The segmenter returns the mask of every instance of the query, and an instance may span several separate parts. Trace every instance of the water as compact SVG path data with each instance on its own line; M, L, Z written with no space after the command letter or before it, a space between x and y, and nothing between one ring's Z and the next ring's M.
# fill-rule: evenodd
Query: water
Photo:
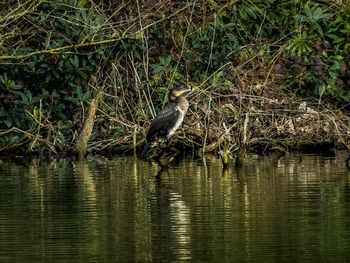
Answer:
M295 262L350 262L350 172L346 170L343 157L301 156L291 155L279 158L250 156L247 166L238 173L233 169L223 172L219 160L211 156L205 163L188 159L183 160L174 167L164 171L157 177L158 167L154 164L127 157L110 160L103 158L91 158L86 161L59 160L42 166L34 162L25 166L3 161L0 165L0 262Z

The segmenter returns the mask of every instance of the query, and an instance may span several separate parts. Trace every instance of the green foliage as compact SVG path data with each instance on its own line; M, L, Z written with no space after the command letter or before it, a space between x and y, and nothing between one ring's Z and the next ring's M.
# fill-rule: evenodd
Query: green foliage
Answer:
M240 49L240 45L235 32L235 26L231 19L228 17L218 15L214 17L213 21L208 23L190 35L183 58L190 75L199 76L204 72L210 72L215 70L228 62L233 62L239 53Z
M349 26L348 22L350 18L349 4L346 4L339 8L344 8L345 12L339 9L335 6L331 6L325 3L323 5L316 3L312 5L308 2L301 7L302 13L294 15L295 25L295 29L286 44L287 52L285 57L292 63L292 69L288 74L286 85L292 88L296 86L300 92L309 95L313 94L319 97L331 98L341 103L349 103L350 92L346 86L349 85L350 72L348 67L350 55L349 48Z
M165 102L167 89L176 82L183 81L198 83L205 81L218 92L230 92L231 85L235 82L234 75L230 70L235 67L256 73L256 78L269 79L271 64L278 60L278 67L283 68L280 86L301 94L334 101L340 105L348 105L350 98L350 4L344 1L282 0L259 0L237 1L214 0L206 1L168 1L166 5L143 1L141 8L135 1L114 1L56 0L43 2L33 8L29 3L10 8L19 11L17 15L8 16L4 10L10 7L5 3L0 3L0 17L4 17L0 39L0 54L11 56L34 53L24 59L0 61L0 129L18 128L32 131L39 127L38 120L40 116L49 123L56 137L57 147L62 151L67 150L82 122L88 104L95 90L89 84L92 76L99 75L99 85L105 87L104 93L111 95L104 98L104 111L113 116L119 114L118 119L135 123ZM107 124L94 134L95 138L121 136L128 131L122 124ZM0 143L10 143L8 136L2 136ZM23 141L22 136L13 136L14 143ZM42 52L56 48L63 48L54 52Z
M163 83L167 83L180 80L182 78L182 74L177 70L176 65L173 60L171 56L161 56L163 57L159 57L159 63L153 64L151 66L153 69L153 76L154 84L156 85L160 85Z
M323 9L316 4L311 6L308 5L310 4L306 4L304 8L304 14L300 15L296 15L294 16L296 21L300 23L307 23L308 28L312 29L316 29L317 33L320 35L318 36L323 36L322 24L324 24L331 15L331 14L328 13Z
M0 63L0 129L7 129L15 127L25 130L32 130L38 127L36 119L39 114L40 102L42 106L40 113L44 118L54 125L57 138L57 147L63 150L72 139L72 130L79 128L84 108L87 104L91 97L91 91L87 89L87 84L92 74L96 72L102 60L106 59L109 48L105 46L97 46L59 54L46 55L42 54L33 55L21 63ZM83 43L93 39L98 40L104 37L96 33L105 20L105 16L88 9L77 8L71 3L64 3L57 1L52 2L44 2L33 15L27 17L26 21L17 25L19 28L23 28L24 32L33 35L25 40L15 42L17 46L12 49L8 50L9 54L16 52L24 54L42 49L58 48L73 43ZM5 143L8 139L4 136L0 138L0 143ZM17 142L21 143L22 137L17 136ZM36 24L34 28L29 23ZM83 4L84 0L78 3Z

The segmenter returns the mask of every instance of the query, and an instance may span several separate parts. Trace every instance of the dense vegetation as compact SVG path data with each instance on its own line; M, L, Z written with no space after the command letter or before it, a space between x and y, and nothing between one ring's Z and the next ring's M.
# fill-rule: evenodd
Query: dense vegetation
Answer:
M348 1L276 0L189 0L185 1L171 0L116 0L53 0L17 1L0 2L0 152L63 154L74 151L83 126L93 125L88 148L92 151L117 150L130 150L142 143L149 119L166 101L167 88L182 80L195 88L190 99L192 105L184 127L184 132L180 132L177 141L183 146L217 152L225 147L234 152L242 140L251 146L260 145L287 148L310 143L327 143L348 147L350 139L349 119L350 83L350 5Z

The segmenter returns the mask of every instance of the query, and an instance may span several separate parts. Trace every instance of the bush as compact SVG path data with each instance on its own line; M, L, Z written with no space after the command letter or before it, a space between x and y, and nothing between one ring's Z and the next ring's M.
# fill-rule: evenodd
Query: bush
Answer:
M2 30L0 40L0 95L0 129L5 130L17 128L23 131L39 132L43 140L49 141L63 151L72 149L76 134L82 126L89 101L97 90L103 89L105 95L94 137L98 139L129 135L135 122L141 126L166 100L166 89L175 82L186 81L202 84L210 78L210 85L220 92L231 92L228 88L237 82L234 69L254 71L256 78L268 80L273 67L280 80L279 86L299 94L331 101L340 106L348 105L350 98L350 66L349 62L350 24L350 4L337 1L311 1L307 0L289 1L267 0L231 1L218 0L204 1L189 1L161 0L142 3L130 2L54 0L20 4L17 0L0 3L0 22ZM24 143L29 134L20 133L15 136L8 134L0 138L0 143ZM115 124L111 120L111 116L118 116Z

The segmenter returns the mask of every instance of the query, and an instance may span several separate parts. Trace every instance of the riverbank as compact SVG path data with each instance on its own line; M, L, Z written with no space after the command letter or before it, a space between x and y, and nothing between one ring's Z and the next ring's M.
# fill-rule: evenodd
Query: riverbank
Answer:
M66 4L59 1L45 1L12 4L6 2L0 4L0 26L3 33L0 43L0 154L23 156L64 156L94 154L135 154L143 147L146 131L152 118L167 102L168 89L183 81L194 88L189 98L190 107L181 130L172 139L172 143L179 152L192 152L241 155L251 151L262 153L273 151L299 151L315 146L323 148L349 150L350 138L350 54L349 49L350 25L350 4L337 1L302 1L297 3L289 1L171 1L156 1L151 3L94 1L72 1Z
M248 152L253 152L265 154L272 151L288 152L293 151L349 150L350 140L350 118L345 111L321 100L304 99L292 93L281 90L273 74L269 81L263 80L242 73L242 75L236 74L241 84L223 87L219 85L215 87L201 83L194 85L194 91L189 95L190 108L186 116L182 127L171 140L171 144L181 152L218 153L226 149L230 154L236 154L242 142L243 138ZM105 115L104 110L104 95L102 97L95 116L90 124L92 132L87 145L87 154L130 154L139 152L143 145L150 119L143 119L135 123L130 119L122 119L122 115ZM24 138L21 144L1 143L1 155L39 155L68 156L76 153L75 140L71 141L69 146L62 147L58 134L54 137L56 127L50 127L43 117L36 129L26 131L15 128L0 131L4 135ZM123 132L115 133L111 139L106 126L111 127L119 127ZM79 131L72 131L76 140L79 135ZM85 122L79 126L84 127ZM87 122L87 117L82 118Z

